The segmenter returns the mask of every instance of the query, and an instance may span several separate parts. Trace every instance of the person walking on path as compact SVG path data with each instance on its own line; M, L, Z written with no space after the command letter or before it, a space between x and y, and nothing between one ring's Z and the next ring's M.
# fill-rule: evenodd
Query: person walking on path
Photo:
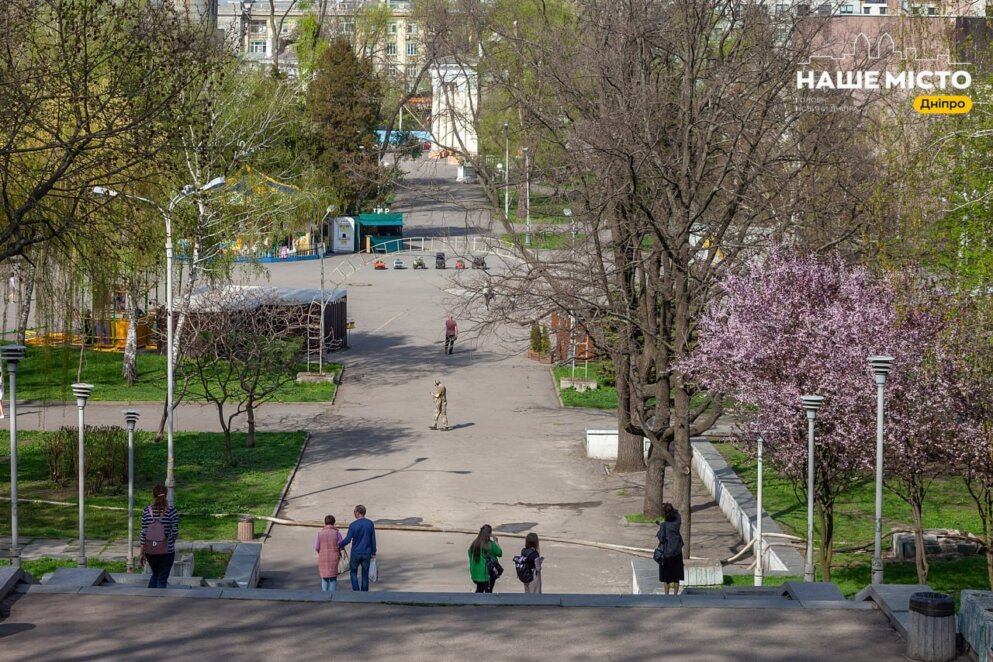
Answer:
M434 413L433 422L429 429L434 430L438 429L439 418L442 424L442 430L446 432L449 428L449 423L447 415L447 390L440 380L436 380L433 393Z
M457 338L458 332L458 325L450 314L445 323L445 342L444 351L448 354L453 354L454 344Z
M531 532L526 535L525 542L525 547L522 549L520 557L525 568L525 577L530 576L532 580L524 582L524 589L526 593L537 594L542 593L541 570L543 558L540 554L538 534Z
M683 543L680 531L681 523L681 516L671 503L662 503L662 509L663 521L657 534L663 557L659 567L659 579L664 585L664 593L668 595L672 586L674 595L679 593L679 583L684 580Z
M142 511L139 543L141 548L140 562L143 566L147 560L151 575L147 588L167 588L167 583L175 558L175 545L179 531L179 515L175 507L168 504L166 487L160 484L153 487L153 502Z
M497 559L502 556L502 551L497 542L497 538L492 535L492 527L487 524L482 526L478 535L468 548L469 568L471 578L475 585L475 593L492 593L496 581L503 572Z
M369 591L369 582L370 566L377 553L375 530L373 522L365 517L367 511L365 505L356 505L353 512L355 518L349 525L346 535L340 544L340 549L352 544L349 565L351 586L353 591ZM361 566L361 589L359 584L358 571Z
M339 564L341 557L341 543L343 539L341 533L335 526L336 518L332 515L327 515L324 520L325 525L317 534L315 546L315 550L318 554L318 563L322 584L322 591L335 592L337 587L337 579L339 572Z

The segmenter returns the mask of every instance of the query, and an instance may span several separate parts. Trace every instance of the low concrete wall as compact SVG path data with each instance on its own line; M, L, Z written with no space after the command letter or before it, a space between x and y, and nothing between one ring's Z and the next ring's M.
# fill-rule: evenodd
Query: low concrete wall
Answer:
M260 578L262 545L258 543L241 543L236 546L233 552L223 579L237 582L238 588L256 588Z
M721 454L705 438L692 439L693 455L693 467L701 481L744 541L753 540L757 503L754 497L738 476L728 465ZM765 566L768 573L784 575L799 575L803 573L804 560L793 548L785 546L770 546L767 538ZM763 533L782 533L778 525L763 511Z
M609 429L586 429L586 456L593 459L610 460L616 460L618 452L618 434L617 430ZM644 451L646 456L650 445L649 441L645 438L644 443Z
M962 636L969 645L979 662L993 662L993 592L985 591L963 590L961 594L961 604L958 619L958 629Z

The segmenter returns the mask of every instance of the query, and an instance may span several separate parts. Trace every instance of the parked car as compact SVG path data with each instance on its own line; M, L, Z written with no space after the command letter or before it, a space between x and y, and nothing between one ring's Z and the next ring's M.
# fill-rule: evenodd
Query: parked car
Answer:
M486 270L487 268L484 256L472 256L472 268Z
M446 256L444 252L437 252L435 256L435 269L446 269Z
M412 269L427 269L425 262L423 258L418 256L413 260Z
M377 270L384 270L388 267L386 267L386 263L381 259L377 259L374 263L374 268Z
M457 259L455 263L455 269L466 269L466 267L465 262L461 259Z
M393 264L393 268L396 269L404 269L405 265L402 259L398 258L394 260Z

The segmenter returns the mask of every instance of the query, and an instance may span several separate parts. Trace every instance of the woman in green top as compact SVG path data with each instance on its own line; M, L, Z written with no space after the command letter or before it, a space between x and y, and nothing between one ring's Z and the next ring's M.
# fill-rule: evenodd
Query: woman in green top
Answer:
M502 555L502 551L497 543L497 539L492 534L492 527L488 524L481 527L479 534L469 547L468 552L470 576L476 587L475 593L492 593L497 577L491 576L489 567L491 562Z

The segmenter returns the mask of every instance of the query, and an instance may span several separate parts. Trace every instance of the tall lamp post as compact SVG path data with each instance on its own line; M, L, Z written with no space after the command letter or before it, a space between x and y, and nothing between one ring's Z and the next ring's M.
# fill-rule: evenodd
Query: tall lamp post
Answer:
M509 186L509 125L506 121L503 126L503 130L505 139L505 160L504 185L505 189L504 200L504 205L505 217L508 223L510 222L509 211L509 197L510 193Z
M756 566L754 576L754 586L762 586L764 579L764 550L763 525L763 438L758 435L757 440L757 507L754 552L756 559Z
M124 410L124 414L128 432L128 552L126 570L129 574L134 571L134 519L133 515L134 505L134 443L135 427L140 415L140 410Z
M168 492L168 503L174 506L174 425L173 421L174 397L174 316L172 279L173 267L173 249L171 215L176 205L182 200L198 192L205 192L218 189L224 186L226 181L222 175L213 179L199 188L189 185L184 186L181 191L172 198L167 210L150 199L130 194L122 194L115 190L100 186L91 189L94 195L114 198L119 196L145 203L157 209L164 218L166 235L166 285L167 307L167 420L167 468L166 485Z
M85 417L84 412L87 400L94 388L92 384L80 383L73 383L71 388L76 398L78 413L78 453L77 457L78 471L78 511L79 545L77 563L78 567L85 567L87 563L85 551L85 450L84 446L85 430Z
M324 259L326 251L326 242L322 242L320 249L320 294L321 298L320 315L319 369L319 373L323 375L323 362L325 347L325 310L326 306L325 285L325 278ZM329 205L321 222L321 227L322 239L325 235L325 230L329 218L336 208L336 205Z
M806 395L801 398L808 422L808 450L807 467L808 471L807 490L807 526L806 559L804 574L804 581L812 583L815 579L815 573L813 557L813 522L815 477L814 464L814 424L817 412L824 401L824 397L817 395Z
M20 567L20 555L18 535L19 520L18 521L17 428L16 395L16 379L17 365L25 356L25 347L21 345L5 345L0 348L0 355L6 361L10 388L9 414L10 418L10 470L11 492L11 529L10 562L13 567Z
M530 171L529 148L523 146L523 150L525 161L525 202L526 224L525 245L530 247L532 242L531 227L530 198Z
M882 584L884 575L884 567L882 557L882 523L884 427L884 389L887 377L895 358L888 356L870 356L867 360L874 375L877 387L876 463L875 508L874 537L874 551L871 566L871 584Z

